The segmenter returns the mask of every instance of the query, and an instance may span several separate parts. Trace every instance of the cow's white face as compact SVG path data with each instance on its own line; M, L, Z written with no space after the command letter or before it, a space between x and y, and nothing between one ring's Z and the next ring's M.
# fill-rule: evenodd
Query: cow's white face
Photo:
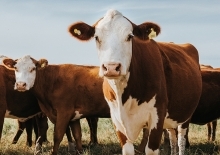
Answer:
M18 59L17 62L14 67L15 67L15 74L16 80L15 89L19 91L24 91L28 90L33 87L35 81L36 75L36 66L32 60L30 56L25 56L25 57Z
M98 51L98 55L100 60L100 73L99 71L100 76L104 76L108 78L116 78L127 74L130 64L132 53L132 41L133 33L132 35L133 28L131 23L125 18L123 16L121 13L115 10L111 10L109 11L108 11L104 18L98 22L98 23L95 27L95 33L94 37L96 38L96 43Z

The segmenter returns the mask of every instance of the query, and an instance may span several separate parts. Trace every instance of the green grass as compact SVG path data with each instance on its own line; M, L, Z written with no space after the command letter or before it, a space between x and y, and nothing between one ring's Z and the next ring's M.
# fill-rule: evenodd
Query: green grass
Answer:
M99 119L98 130L98 135L99 145L93 146L88 146L90 139L90 135L88 126L86 120L84 119L81 120L82 130L82 141L85 146L83 155L116 155L121 154L121 148L118 140L114 130L112 126L111 119L107 119L101 118L103 119ZM219 154L219 146L220 142L219 131L217 130L216 137L216 142L207 142L207 129L205 125L203 126L194 125L190 125L189 139L191 144L190 148L186 150L186 155L215 155ZM33 151L35 146L29 147L26 146L26 133L24 132L20 138L17 144L11 144L13 138L17 130L17 124L16 120L10 119L5 119L2 137L0 144L0 155L33 155ZM44 144L43 148L44 152L44 155L49 155L52 148L53 136L53 124L49 123L49 127L47 135L48 135L48 139L51 143ZM68 155L67 148L67 139L68 138L64 137L60 145L59 152L60 155ZM167 155L167 153L163 147L163 142L161 142L160 153L162 155ZM141 134L137 140L134 144L136 149L140 141ZM219 125L220 123L218 123L217 129Z

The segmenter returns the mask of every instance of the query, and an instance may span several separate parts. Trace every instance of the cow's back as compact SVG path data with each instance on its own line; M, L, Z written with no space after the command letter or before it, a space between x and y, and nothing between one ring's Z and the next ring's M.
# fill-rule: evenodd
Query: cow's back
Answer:
M188 119L192 114L196 107L201 93L201 88L202 86L200 69L199 65L199 61L198 52L195 47L190 44L181 44L167 43L163 43L159 42L158 44L162 55L163 62L166 79L168 94L168 101L169 99L168 109L169 117L176 119L178 118L179 121L184 121ZM179 114L184 112L184 115L181 119Z

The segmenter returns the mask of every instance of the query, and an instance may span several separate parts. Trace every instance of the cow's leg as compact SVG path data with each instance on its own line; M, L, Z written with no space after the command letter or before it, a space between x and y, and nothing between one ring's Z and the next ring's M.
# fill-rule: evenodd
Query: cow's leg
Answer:
M147 128L143 128L143 133L142 140L138 148L138 151L143 153L145 149L146 145L148 141L149 131Z
M186 139L185 137L187 132L187 128L189 127L189 121L185 122L184 124L180 125L179 124L177 131L178 129L178 143L179 151L179 155L184 155L185 151Z
M33 127L35 135L35 145L37 140L39 136L39 134L38 127L36 118L33 118ZM36 115L35 117L37 117Z
M23 131L25 128L25 122L21 122L18 120L17 119L18 125L18 129L16 134L12 142L12 144L16 144L18 140L23 132Z
M1 91L0 92L0 141L2 136L2 132L4 121L4 119L6 111L6 105L7 105L5 101L6 101L5 96L7 95L5 95L3 90Z
M212 141L215 141L216 134L217 120L216 120L212 122Z
M208 135L208 141L210 141L211 137L211 122L209 122L208 124L207 122Z
M77 154L81 154L83 150L82 145L82 135L80 123L80 122L79 118L78 120L71 121L70 124L73 136L75 140L76 144L76 148Z
M32 135L33 123L33 119L35 118L30 118L32 119L28 119L28 120L24 122L26 127L27 139L26 145L30 147L32 146Z
M172 128L168 129L167 130L169 135L170 143L171 151L171 155L175 155L177 153L176 149L177 151L177 143L176 130Z
M190 146L189 140L188 137L189 128L187 128L186 134L185 139L186 137L186 148L189 148Z
M98 124L97 126L98 122L98 117L88 117L90 118L86 118L90 129L90 141L89 145L98 144L97 133L97 128Z
M61 142L66 131L67 126L68 128L69 120L71 119L71 115L69 115L65 113L62 110L61 112L57 111L57 119L54 129L54 144L52 152L52 155L57 155L60 143Z
M170 154L171 150L170 143L169 133L168 133L167 129L163 129L164 139L163 147L165 155L166 154ZM176 142L177 144L177 139Z
M66 129L66 134L68 141L68 152L70 153L74 153L75 151L75 147L72 137L69 125Z
M37 155L42 153L42 145L44 141L47 141L47 136L48 122L47 117L42 113L34 117L35 120L37 125L37 131L39 133L35 136L38 136L37 139L35 147L35 154Z
M150 126L153 124L149 124L149 135L148 144L146 146L145 151L146 155L158 155L159 153L159 148L162 136L163 130L163 123L164 119L160 117L160 119L159 119L156 127L155 127Z
M116 133L119 139L122 149L122 154L125 155L134 155L135 153L133 143L129 141L125 135L121 132L118 130L116 130Z

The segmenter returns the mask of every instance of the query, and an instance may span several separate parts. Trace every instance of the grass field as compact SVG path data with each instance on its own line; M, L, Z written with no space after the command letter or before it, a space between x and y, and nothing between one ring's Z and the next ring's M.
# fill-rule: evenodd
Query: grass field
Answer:
M118 141L117 137L112 126L111 119L103 118L99 120L98 131L98 135L99 145L93 146L88 146L90 138L89 129L86 120L84 119L81 120L82 129L82 133L83 137L82 136L83 145L85 145L84 155L116 155L121 154L121 148ZM215 155L220 154L219 147L220 143L220 139L219 135L218 126L220 126L220 123L218 123L216 137L216 142L207 142L207 130L206 126L200 126L191 124L190 126L189 139L191 144L190 148L186 150L186 155ZM13 138L17 130L17 124L16 120L10 119L5 119L2 137L0 144L0 155L33 155L34 145L31 147L26 147L26 133L24 132L20 138L17 144L11 144ZM52 147L53 137L53 125L49 121L48 139L51 143L44 144L43 148L44 152L44 155L49 155ZM59 149L59 155L68 155L67 148L67 141L66 137L64 137ZM163 142L161 142L160 155L167 155L163 148ZM135 149L140 142L141 134L135 143Z

